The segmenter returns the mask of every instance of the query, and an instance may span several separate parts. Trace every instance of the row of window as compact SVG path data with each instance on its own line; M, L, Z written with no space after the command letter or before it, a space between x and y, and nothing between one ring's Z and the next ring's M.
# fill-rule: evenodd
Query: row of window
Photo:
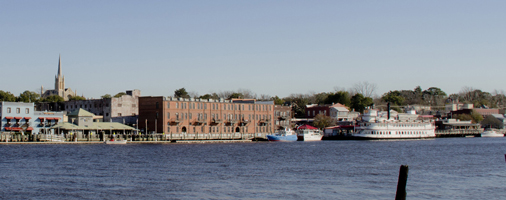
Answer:
M7 107L6 112L8 113L12 113L12 111L11 107ZM21 108L16 108L16 112L17 114L21 113ZM29 108L25 108L25 114L29 114L30 112Z
M244 110L248 109L246 110L267 111L271 111L272 108L271 105L248 105L246 108L244 104L222 104L222 109L225 110ZM208 109L208 103L199 103L187 102L189 103L183 102L175 102L175 108L177 109L181 108L182 109ZM210 107L213 110L220 110L220 104L218 104L212 103ZM171 108L171 103L173 102L167 102L167 108ZM156 107L158 108L158 102Z
M236 120L241 119L245 119L245 114L223 114L223 119L227 119L229 120L233 119ZM177 120L182 119L193 119L193 117L192 113L180 113L175 113L175 117ZM257 120L268 119L272 119L271 115L253 115L253 119L254 117ZM207 120L207 113L196 113L197 115L197 119L201 120ZM212 119L219 119L221 115L217 114L211 114ZM167 118L170 119L171 115L169 111L167 114ZM247 119L250 120L252 119L252 115L250 114L249 114Z
M290 111L284 112L276 111L275 114L275 116L290 116Z
M425 131L400 131L393 134L404 135L418 135L427 134L427 132ZM383 135L390 135L392 134L391 131L368 131L368 134Z
M223 127L223 129L222 130L221 127L216 127L212 126L214 127L208 127L209 133L222 133L221 129L223 132L224 133L243 132L248 132L248 127L243 127L242 130L238 127ZM171 130L174 130L176 134L177 133L182 132L186 132L188 128L184 127L172 127L171 129L170 125L168 128L167 126L167 132L171 134ZM268 127L256 127L256 131L259 132L266 132L271 129ZM205 128L203 125L200 129L201 133L204 133ZM193 127L193 133L196 133L197 131L197 127Z
M79 108L82 108L87 109L88 107L91 108L102 108L102 104L96 105L97 104L94 104L90 105L74 105L76 106L72 105L66 105L65 107L67 110L77 108L75 109ZM109 105L110 104L105 104L105 107L108 107ZM135 104L133 104L132 107L135 107ZM118 106L121 107L121 104Z

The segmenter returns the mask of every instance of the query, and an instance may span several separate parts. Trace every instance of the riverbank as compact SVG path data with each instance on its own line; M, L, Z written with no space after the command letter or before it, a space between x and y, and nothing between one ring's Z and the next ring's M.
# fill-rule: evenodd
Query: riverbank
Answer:
M127 141L127 144L168 144L172 143L172 144L176 143L180 144L197 143L250 143L255 141L249 140L179 140L177 141ZM63 142L32 142L26 141L28 142L0 142L0 145L19 144L104 144L104 141L83 141L73 142L69 141Z

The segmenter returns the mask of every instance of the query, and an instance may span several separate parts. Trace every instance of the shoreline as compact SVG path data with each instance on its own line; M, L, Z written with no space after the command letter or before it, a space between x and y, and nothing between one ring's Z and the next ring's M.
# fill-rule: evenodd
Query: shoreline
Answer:
M255 141L249 140L180 140L178 141L127 141L127 144L177 144L204 143L251 143ZM75 142L67 141L65 142L0 142L0 145L19 144L105 144L105 142L103 141L83 141Z

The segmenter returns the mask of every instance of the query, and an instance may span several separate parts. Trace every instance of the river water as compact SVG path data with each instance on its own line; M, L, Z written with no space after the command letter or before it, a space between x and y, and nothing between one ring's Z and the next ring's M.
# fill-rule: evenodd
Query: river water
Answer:
M391 199L395 197L400 165L409 165L409 175L406 188L408 199L504 199L506 186L506 138L440 138L428 140L360 141L333 141L277 143L273 142L200 144L139 144L117 145L91 144L0 144L0 197L6 199Z

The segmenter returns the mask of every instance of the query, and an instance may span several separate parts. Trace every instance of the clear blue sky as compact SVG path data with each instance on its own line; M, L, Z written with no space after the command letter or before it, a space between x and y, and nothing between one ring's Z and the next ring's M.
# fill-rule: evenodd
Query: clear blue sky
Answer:
M506 86L506 39L506 1L425 0L421 1L293 1L235 1L191 1L128 1L124 0L90 1L51 1L0 0L0 89L18 95L25 90L37 91L42 84L47 90L53 88L60 53L67 86L87 97L98 98L104 94L113 94L132 89L141 89L142 95L157 96L168 96L181 87L202 94L231 90L247 89L257 94L285 97L293 93L330 92L334 87L349 88L359 82L366 81L377 85L376 94L380 95L391 90L412 89L419 85L424 89L435 86L448 93L456 93L466 86L486 91L503 90Z

